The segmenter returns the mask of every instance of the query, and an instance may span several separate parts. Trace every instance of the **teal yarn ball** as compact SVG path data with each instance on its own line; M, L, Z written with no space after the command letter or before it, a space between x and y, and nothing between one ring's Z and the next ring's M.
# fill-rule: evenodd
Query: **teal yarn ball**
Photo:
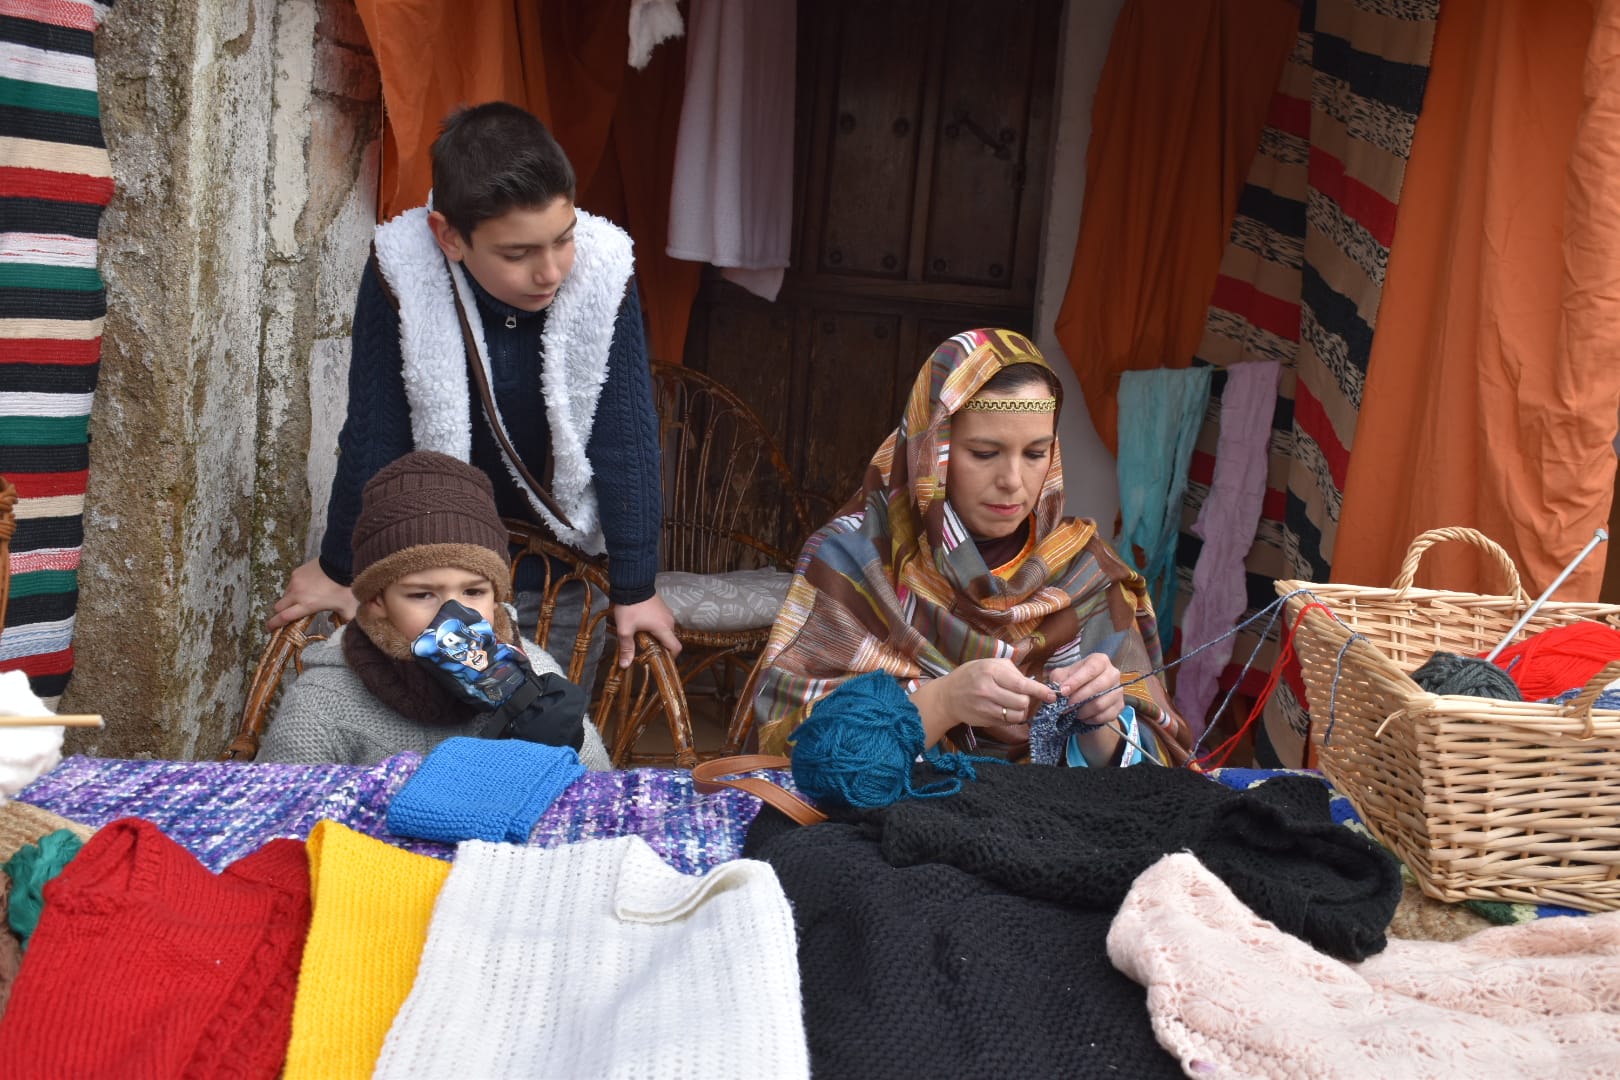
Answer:
M969 756L924 749L926 739L919 712L893 675L873 671L847 680L814 706L811 716L794 732L791 762L795 786L818 804L854 809L873 809L888 806L904 798L946 796L960 791L962 778L977 779ZM912 781L913 767L920 756L936 770L953 775L917 788Z

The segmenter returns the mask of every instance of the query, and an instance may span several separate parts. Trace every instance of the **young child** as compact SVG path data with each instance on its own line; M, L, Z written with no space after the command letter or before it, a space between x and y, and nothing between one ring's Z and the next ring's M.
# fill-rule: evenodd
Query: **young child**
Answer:
M629 236L613 223L574 208L574 170L541 121L515 106L497 101L451 114L432 148L433 190L429 206L410 210L377 228L373 258L362 275L354 318L347 412L320 557L296 569L268 624L272 629L318 610L354 611L348 546L363 485L383 465L411 449L436 450L473 464L490 478L501 514L529 521L588 554L606 553L620 664L629 664L637 630L649 632L674 654L673 615L654 592L661 518L658 434ZM562 596L548 646L561 661L568 657L585 596ZM527 559L519 570L516 604L525 632L534 632L541 564Z
M521 647L536 680L570 689L552 657L517 634L511 607L507 537L488 479L479 469L443 454L419 451L404 455L378 472L365 486L351 546L357 614L328 640L310 645L303 654L304 669L289 688L263 742L257 760L270 762L371 764L399 751L427 752L452 735L495 736L511 733L510 721L533 732L538 711L527 716L504 716L466 693L453 691L433 661L413 654L413 643L442 618L439 610L452 600L487 620L499 642ZM554 707L543 726L549 742L574 744L587 768L604 771L611 767L599 733L584 713L581 695L573 694L565 716L556 716L555 695L538 695Z

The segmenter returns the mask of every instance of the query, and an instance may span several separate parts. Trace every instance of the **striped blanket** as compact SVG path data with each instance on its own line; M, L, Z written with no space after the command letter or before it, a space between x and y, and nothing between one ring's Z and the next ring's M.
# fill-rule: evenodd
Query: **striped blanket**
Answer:
M0 641L0 670L24 670L37 694L53 704L64 688L73 668L72 641L88 462L88 423L97 377L106 297L96 265L98 223L114 187L100 123L93 43L105 6L68 0L0 0L0 427L0 472L17 487L17 529L12 541L10 600Z
M1284 69L1239 205L1195 362L1225 366L1252 360L1277 360L1283 367L1273 424L1268 488L1246 566L1250 616L1271 601L1273 579L1330 580L1339 514L1406 164L1426 83L1439 0L1317 0L1303 4L1298 41ZM1191 467L1178 558L1182 597L1187 599L1202 543L1192 531L1212 479L1223 379L1217 376ZM1307 724L1299 683L1285 679L1268 709L1264 737L1257 742L1258 765L1303 765ZM1277 653L1276 643L1246 633L1238 638L1224 680L1229 685L1257 646L1263 648L1242 692L1257 694ZM1183 651L1203 643L1182 642Z

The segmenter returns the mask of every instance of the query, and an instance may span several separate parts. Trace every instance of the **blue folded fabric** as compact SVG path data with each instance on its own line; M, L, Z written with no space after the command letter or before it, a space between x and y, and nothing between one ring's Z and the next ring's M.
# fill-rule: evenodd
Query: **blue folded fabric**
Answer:
M524 741L452 737L433 750L392 801L387 812L387 828L396 835L453 843L474 839L496 842L525 843L542 813L585 771L574 749Z

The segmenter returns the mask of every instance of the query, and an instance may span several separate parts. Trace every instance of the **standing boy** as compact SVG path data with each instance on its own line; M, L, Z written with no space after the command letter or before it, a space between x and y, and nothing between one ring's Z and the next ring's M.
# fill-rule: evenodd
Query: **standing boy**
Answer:
M518 107L497 101L452 113L432 148L433 191L429 206L410 210L377 228L373 255L361 278L353 329L348 408L320 557L297 568L268 625L271 629L321 609L354 615L349 545L364 483L383 465L411 449L435 450L471 463L491 478L501 515L526 520L589 554L606 553L620 665L630 664L636 631L647 631L673 653L680 651L671 613L654 591L662 513L658 436L629 236L611 222L574 208L574 170L542 122ZM560 601L547 647L565 664L585 598L582 583ZM521 562L515 597L522 630L534 634L542 565L531 559Z

